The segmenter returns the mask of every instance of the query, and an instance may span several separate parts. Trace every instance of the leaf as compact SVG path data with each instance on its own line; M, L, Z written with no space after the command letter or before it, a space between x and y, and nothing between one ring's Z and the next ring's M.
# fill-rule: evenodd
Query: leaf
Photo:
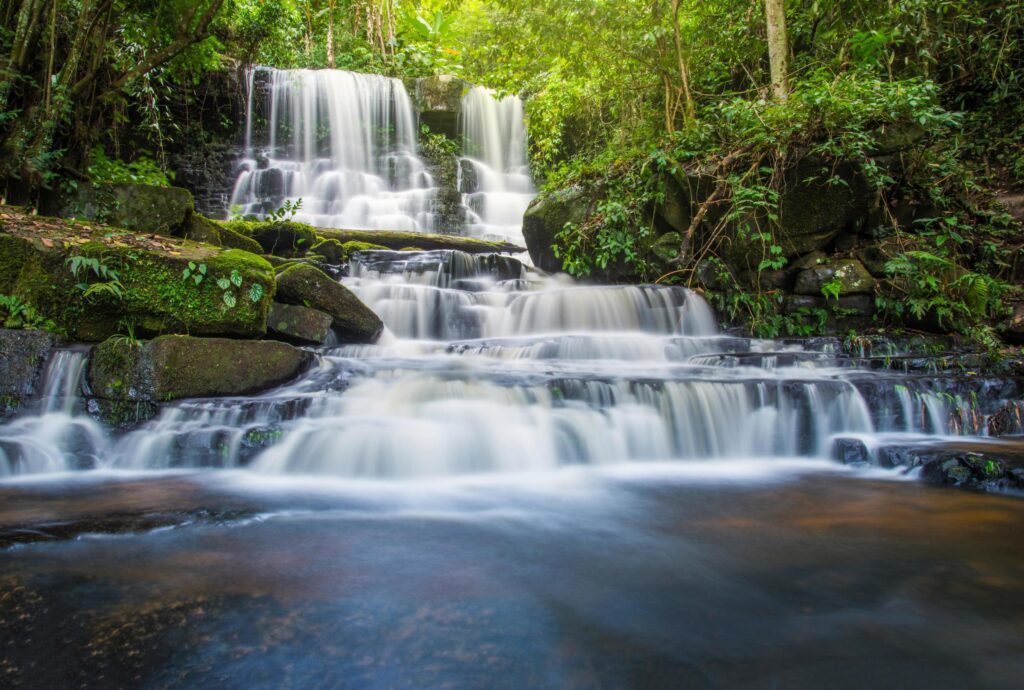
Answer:
M225 290L229 289L232 283L227 279L222 277L222 278L217 279L217 285L220 289Z
M235 307L237 302L235 297L232 293L228 292L223 292L222 298L225 304L230 308Z
M243 278L239 271L233 270L230 276L230 282L237 287L241 287L243 282Z
M203 275L196 275L192 277L194 281L196 286L200 285L203 279Z
M262 285L258 283L254 283L251 287L249 291L249 297L252 302L256 303L260 301L264 294L264 289Z
M190 261L188 263L188 268L193 271L196 270L197 266L194 262Z
M207 267L205 263L202 263L198 265L198 269L201 274L205 276L207 273Z

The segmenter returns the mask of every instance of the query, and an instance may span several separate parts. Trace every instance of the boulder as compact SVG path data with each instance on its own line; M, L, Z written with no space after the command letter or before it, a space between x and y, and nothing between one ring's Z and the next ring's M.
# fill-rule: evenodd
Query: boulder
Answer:
M333 319L333 329L342 342L365 343L375 342L383 328L383 321L349 290L315 267L302 264L295 264L287 268L277 276L277 300L283 304L300 305L326 313Z
M304 256L319 240L316 233L311 226L289 221L222 221L218 223L221 227L255 241L261 247L263 252L281 257L289 257Z
M15 413L36 395L40 377L48 355L56 343L56 335L44 331L0 329L0 419Z
M1015 344L1024 344L1024 302L1019 302L1011 305L1011 310L1010 315L1001 325L999 331L1003 338L1009 342Z
M321 345L327 341L332 326L332 317L319 310L302 306L283 304L275 302L272 306L268 319L268 330L286 340L303 344Z
M428 126L432 132L439 133L456 140L459 136L459 120L462 108L462 98L471 86L468 82L450 75L438 75L415 80L412 91L412 96L420 116L420 122Z
M779 207L779 221L781 226L774 241L781 247L783 256L790 258L807 254L826 248L842 232L854 232L876 204L874 193L858 169L851 165L842 165L834 169L806 160L788 172L786 183L780 194ZM729 265L739 269L754 269L765 254L765 243L748 230L754 227L770 228L767 218L756 214L745 220L738 221L722 240L716 253ZM704 225L704 234L718 222L717 212L709 213ZM826 181L832 175L840 182L830 183Z
M683 238L681 234L677 232L668 232L659 236L650 246L650 251L657 259L666 264L670 262L678 256L682 245Z
M239 249L256 254L262 254L263 250L260 244L253 239L219 223L213 221L197 213L193 213L184 235L185 238L190 240L227 248Z
M855 259L841 259L832 261L801 271L797 276L794 291L797 295L819 296L823 295L822 287L838 279L840 286L839 295L871 294L874 290L875 280L861 262Z
M312 354L282 342L196 337L173 335L160 337L150 341L133 343L124 338L110 339L94 347L90 360L88 379L93 394L97 399L127 402L157 403L183 398L244 395L256 393L285 383L299 375L312 361Z
M14 295L33 306L44 317L53 320L58 331L78 340L100 341L130 326L139 334L182 333L249 337L263 335L275 285L272 266L260 257L237 249L223 250L211 246L168 237L139 235L117 228L5 212L0 229L0 294ZM78 276L72 274L73 261L79 262Z
M120 183L116 184L87 184L79 186L74 192L61 198L59 213L62 217L85 219L149 233L174 234L185 229L193 212L193 198L189 191L175 187L162 187L140 184Z
M548 272L556 272L562 270L562 263L554 254L553 247L557 236L567 223L580 224L587 218L594 204L593 196L580 186L574 186L539 197L530 204L524 215L523 232L529 253L534 265Z

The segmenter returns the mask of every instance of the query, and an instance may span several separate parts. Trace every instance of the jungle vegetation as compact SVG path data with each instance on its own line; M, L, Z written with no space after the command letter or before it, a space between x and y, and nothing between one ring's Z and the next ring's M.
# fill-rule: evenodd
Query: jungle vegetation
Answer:
M564 230L564 268L583 277L610 263L625 264L637 279L692 283L697 265L715 253L691 232L686 234L673 270L664 273L646 259L642 245L648 206L660 196L659 174L697 168L713 176L716 217L738 218L755 208L766 221L744 229L764 241L766 271L783 265L773 224L781 181L796 162L810 155L834 165L852 162L862 166L880 197L891 233L912 238L892 261L900 290L878 298L889 318L935 316L948 327L989 339L988 325L1003 315L1020 279L1022 240L1019 225L996 201L1014 198L1024 179L1024 100L1024 0L4 0L0 5L0 184L9 196L58 186L119 164L148 181L161 179L162 152L180 134L166 104L188 97L207 74L254 63L285 67L333 67L405 77L451 74L526 98L532 163L539 184L547 190L578 184L601 188L604 200L587 223ZM783 331L773 295L739 282L716 305L768 335ZM895 130L913 142L901 150L900 176L874 164L874 157ZM894 206L909 194L931 210L908 228ZM122 151L118 143L128 131L149 145Z

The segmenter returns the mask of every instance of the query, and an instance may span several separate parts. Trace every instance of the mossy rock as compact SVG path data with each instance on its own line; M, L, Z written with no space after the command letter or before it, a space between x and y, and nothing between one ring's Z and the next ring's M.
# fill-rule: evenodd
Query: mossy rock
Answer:
M260 245L264 253L284 257L299 257L304 255L319 241L313 227L289 221L242 221L222 221L218 223L222 228L252 239Z
M319 239L310 249L311 253L321 256L325 262L335 265L342 265L348 262L348 254L343 243L335 239Z
M238 249L257 254L263 254L263 249L260 244L253 239L221 224L215 222L197 213L192 215L188 228L184 235L186 239L209 244L220 247Z
M575 186L566 189L558 190L534 200L525 212L523 226L523 232L529 253L534 265L548 272L559 272L562 267L561 261L555 257L553 249L557 236L567 223L580 224L586 219L595 203L595 197L581 186Z
M794 291L798 295L821 296L823 286L833 281L839 281L839 295L871 294L875 286L875 280L861 262L855 259L832 260L832 261L801 271L797 276Z
M187 228L194 208L193 197L188 190L175 187L161 187L141 184L120 183L116 184L87 184L79 186L74 192L61 200L60 213L63 217L86 219L142 232L166 234L175 234Z
M462 108L462 98L470 87L469 83L457 77L449 75L438 75L415 80L411 93L420 115L421 122L429 127L432 132L443 134L453 139L457 139L459 135L459 119Z
M109 339L93 348L88 374L89 383L95 397L104 400L158 403L183 398L245 395L257 393L288 382L300 374L312 361L312 354L282 342L270 341L253 341L173 335L160 337L147 342L133 343L123 338Z
M284 340L301 344L321 345L326 342L331 331L332 317L324 312L304 306L284 304L275 302L272 306L268 319L268 330Z
M356 297L353 293L319 269L307 265L297 264L284 270L277 277L277 300L283 303L308 307L328 314L333 320L333 328L342 342L365 343L375 342L383 329L383 321Z
M50 352L57 343L57 339L54 334L43 331L0 329L0 419L15 413L36 395L41 373Z
M262 257L236 249L225 250L184 240L135 235L120 229L37 217L8 215L0 232L0 294L12 294L33 305L43 316L54 321L58 331L78 340L100 341L131 325L138 335L176 333L253 337L263 335L275 285L272 267ZM105 268L117 272L121 295L103 289L87 297L80 285L111 284L86 267L75 278L67 263L72 256L99 261ZM187 279L183 276L190 263L195 267ZM218 281L229 281L227 287L218 286ZM196 275L203 276L199 284L194 281Z

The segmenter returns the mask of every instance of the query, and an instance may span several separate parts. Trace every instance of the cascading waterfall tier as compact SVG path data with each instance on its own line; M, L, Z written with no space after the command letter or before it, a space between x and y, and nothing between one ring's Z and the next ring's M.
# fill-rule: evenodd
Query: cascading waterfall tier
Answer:
M626 462L832 457L836 445L854 438L870 448L891 437L918 439L986 432L986 417L1024 398L1020 380L871 370L858 360L837 354L827 342L797 344L720 335L711 310L700 296L683 288L651 286L590 287L540 276L507 256L471 256L450 250L412 253L378 251L355 253L345 283L382 316L388 329L379 344L321 349L317 366L296 383L254 397L180 401L165 407L157 418L139 428L117 436L89 418L81 391L86 352L60 349L51 357L36 410L0 427L0 473L26 474L93 467L138 469L246 467L255 472L388 479L440 477L470 473L540 471L571 465L607 465Z
M435 228L431 205L435 194L433 181L423 161L416 155L417 137L416 120L408 93L400 79L336 70L279 70L259 67L250 72L245 157L239 164L239 172L230 203L244 214L263 218L287 202L303 201L295 220L317 226L428 232ZM255 136L256 107L270 113L266 136ZM267 78L266 104L257 104L256 78Z
M470 235L491 239L508 241L525 247L522 231L523 215L536 193L529 169L523 103L518 97L509 95L499 99L489 90L482 87L473 87L463 96L460 122L465 154L460 161L460 190L468 210L467 230Z

